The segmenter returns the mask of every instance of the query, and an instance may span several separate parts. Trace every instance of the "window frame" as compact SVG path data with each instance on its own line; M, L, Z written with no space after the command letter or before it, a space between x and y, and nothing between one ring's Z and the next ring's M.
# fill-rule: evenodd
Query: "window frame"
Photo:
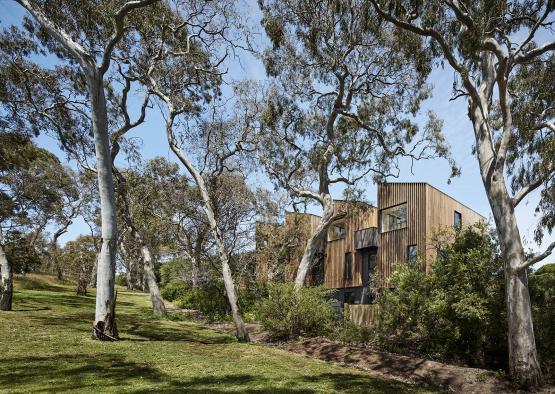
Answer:
M346 238L346 224L344 220L332 223L328 231L328 242L336 241L338 240L342 240ZM336 237L335 234L335 228L338 227L343 229L343 233Z
M408 205L407 201L397 204L384 208L381 209L379 213L379 218L380 222L379 225L380 233L387 233L387 232L399 230L404 229L408 227ZM404 223L405 224L400 227L393 228L389 228L389 225L387 230L384 230L384 212L385 212L394 208L400 207L404 205L405 207L405 218Z
M416 261L418 257L418 245L416 244L408 244L407 247L406 252L407 250L406 260L408 263ZM411 252L410 254L411 248L414 248L414 256L411 257Z
M352 281L353 277L352 268L353 270L353 253L349 251L350 252L345 252L344 257L344 271L343 275L344 281ZM346 262L349 261L349 263Z
M453 227L456 229L461 229L462 227L462 213L456 210L454 210L453 217ZM457 216L458 215L459 222L457 225Z

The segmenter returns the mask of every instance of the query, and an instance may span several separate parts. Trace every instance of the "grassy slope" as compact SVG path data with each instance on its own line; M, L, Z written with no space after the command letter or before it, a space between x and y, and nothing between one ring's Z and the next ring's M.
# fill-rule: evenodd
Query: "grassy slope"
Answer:
M266 346L236 343L233 337L215 332L192 321L153 320L149 315L149 301L146 295L119 289L117 317L122 341L115 343L100 342L90 339L91 322L94 316L94 294L84 297L74 295L71 288L47 278L35 278L16 279L14 302L14 312L0 312L0 392L109 392L128 393L155 392L159 393L180 392L237 392L258 393L369 392L373 393L428 392L392 381L371 377L362 372L317 361Z

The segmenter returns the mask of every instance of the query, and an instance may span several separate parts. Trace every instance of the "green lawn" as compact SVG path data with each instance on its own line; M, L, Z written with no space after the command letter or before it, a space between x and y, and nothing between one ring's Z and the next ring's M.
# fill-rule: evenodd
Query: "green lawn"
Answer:
M218 333L193 321L156 320L149 316L149 296L119 289L117 312L121 341L112 343L95 341L90 338L91 325L94 315L94 294L84 297L76 296L71 288L52 280L34 278L16 279L13 312L0 312L0 393L66 392L127 393L155 392L159 393L182 392L311 393L320 392L375 393L430 392L427 390L369 376L361 371L345 368L306 358L267 346L236 343L233 337Z

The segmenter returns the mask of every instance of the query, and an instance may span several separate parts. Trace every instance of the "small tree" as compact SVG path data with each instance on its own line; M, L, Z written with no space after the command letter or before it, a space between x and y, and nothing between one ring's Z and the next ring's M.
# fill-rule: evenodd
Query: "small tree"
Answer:
M69 277L76 282L76 293L79 295L86 295L91 273L96 260L96 254L95 240L90 236L84 236L82 235L72 241L68 241L64 246L59 257L60 261Z

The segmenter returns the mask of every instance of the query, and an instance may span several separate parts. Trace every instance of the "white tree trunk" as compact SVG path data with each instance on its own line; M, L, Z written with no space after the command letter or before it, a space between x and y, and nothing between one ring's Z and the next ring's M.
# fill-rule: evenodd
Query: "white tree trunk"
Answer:
M487 131L484 116L488 117L488 100L482 97L482 104L473 106L472 99L469 103L469 114L474 126L476 138L477 152L482 178L495 222L502 256L505 266L506 294L506 301L508 325L509 371L511 376L522 387L537 387L542 384L543 379L537 356L527 275L527 271L518 269L525 259L521 238L515 217L512 199L508 192L505 182L503 170L493 168L495 157L493 147L487 143Z
M295 286L296 291L304 286L307 276L315 260L316 253L321 250L323 242L326 238L328 229L333 221L334 213L334 203L332 198L329 194L325 194L323 201L323 213L319 224L307 241L300 264L298 268L294 286Z
M118 333L115 316L115 279L117 235L116 216L116 209L109 142L108 125L105 96L102 78L95 71L89 71L87 77L88 87L91 101L93 130L95 147L96 165L101 211L101 228L102 240L100 253L97 260L97 283L95 319L93 326L93 337L97 339L118 338Z
M141 242L141 252L143 261L144 269L144 273L149 289L152 304L153 308L153 313L156 315L166 315L166 309L159 288L156 278L154 270L154 265L152 260L152 256L148 247L144 242Z
M225 248L224 242L216 221L213 206L206 185L202 176L194 167L177 146L173 136L172 125L167 125L168 140L170 147L194 179L200 190L203 203L203 208L208 220L211 232L217 247L222 268L222 272L225 288L232 311L233 318L236 329L236 336L240 342L248 342L250 339L239 307L237 293L229 264L229 260Z
M13 286L13 275L12 268L8 260L4 250L3 245L0 244L0 310L7 311L12 311Z

